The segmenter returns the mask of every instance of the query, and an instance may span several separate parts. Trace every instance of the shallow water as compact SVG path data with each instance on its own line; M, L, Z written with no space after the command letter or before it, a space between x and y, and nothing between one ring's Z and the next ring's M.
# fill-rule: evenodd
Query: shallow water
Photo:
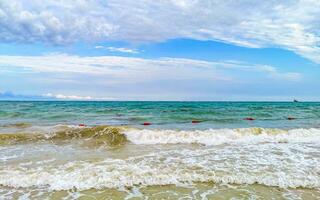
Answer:
M320 199L320 133L318 115L320 103L244 103L136 102L0 102L0 199L214 199ZM152 126L141 126L144 121L152 122ZM242 120L246 117L255 117L254 121ZM202 123L192 124L191 120L198 120ZM290 115L296 120L286 120ZM81 122L88 126L77 126Z

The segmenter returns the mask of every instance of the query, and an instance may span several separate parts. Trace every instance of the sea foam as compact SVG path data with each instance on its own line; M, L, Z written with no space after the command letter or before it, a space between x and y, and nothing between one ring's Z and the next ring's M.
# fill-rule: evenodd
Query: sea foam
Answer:
M317 146L304 146L285 143L287 144L268 144L240 146L230 146L226 148L215 147L196 150L184 150L164 151L141 156L136 156L126 159L108 159L101 161L94 162L84 161L74 161L61 165L43 165L36 167L29 168L24 166L11 166L1 167L0 172L0 184L4 186L17 188L21 187L25 188L30 187L47 187L52 190L67 190L75 188L82 190L93 188L99 189L104 188L115 188L135 186L139 185L143 186L177 184L175 185L187 184L191 184L195 182L210 182L228 184L258 184L286 188L295 188L299 187L308 188L320 188L320 171L318 167L320 163Z
M250 144L255 143L274 142L276 143L299 142L320 142L320 129L313 128L309 129L295 129L287 130L281 129L259 128L242 128L238 129L220 129L198 130L190 130L186 131L180 130L164 130L136 129L132 129L124 131L124 133L129 141L136 144L175 144L184 143L189 144L194 143L206 145L216 145L234 143L246 143Z

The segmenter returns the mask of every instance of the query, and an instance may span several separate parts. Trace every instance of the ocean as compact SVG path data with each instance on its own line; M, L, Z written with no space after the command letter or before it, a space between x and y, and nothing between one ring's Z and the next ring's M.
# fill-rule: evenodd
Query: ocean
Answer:
M295 199L320 199L320 103L310 102L145 102L101 102L59 101L38 102L24 101L11 102L1 101L0 106L0 199L140 199Z

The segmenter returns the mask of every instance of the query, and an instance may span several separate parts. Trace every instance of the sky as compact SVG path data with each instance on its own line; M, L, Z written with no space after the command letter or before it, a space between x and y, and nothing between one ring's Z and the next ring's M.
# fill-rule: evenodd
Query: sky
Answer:
M320 101L320 0L270 0L266 1L248 0L134 0L0 0L0 100L162 100L193 101L291 101L295 98L304 101Z

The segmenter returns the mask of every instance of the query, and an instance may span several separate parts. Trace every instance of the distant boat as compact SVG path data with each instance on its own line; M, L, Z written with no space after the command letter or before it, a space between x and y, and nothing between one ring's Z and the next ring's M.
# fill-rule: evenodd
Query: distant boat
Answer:
M298 100L294 99L293 102L300 102Z

